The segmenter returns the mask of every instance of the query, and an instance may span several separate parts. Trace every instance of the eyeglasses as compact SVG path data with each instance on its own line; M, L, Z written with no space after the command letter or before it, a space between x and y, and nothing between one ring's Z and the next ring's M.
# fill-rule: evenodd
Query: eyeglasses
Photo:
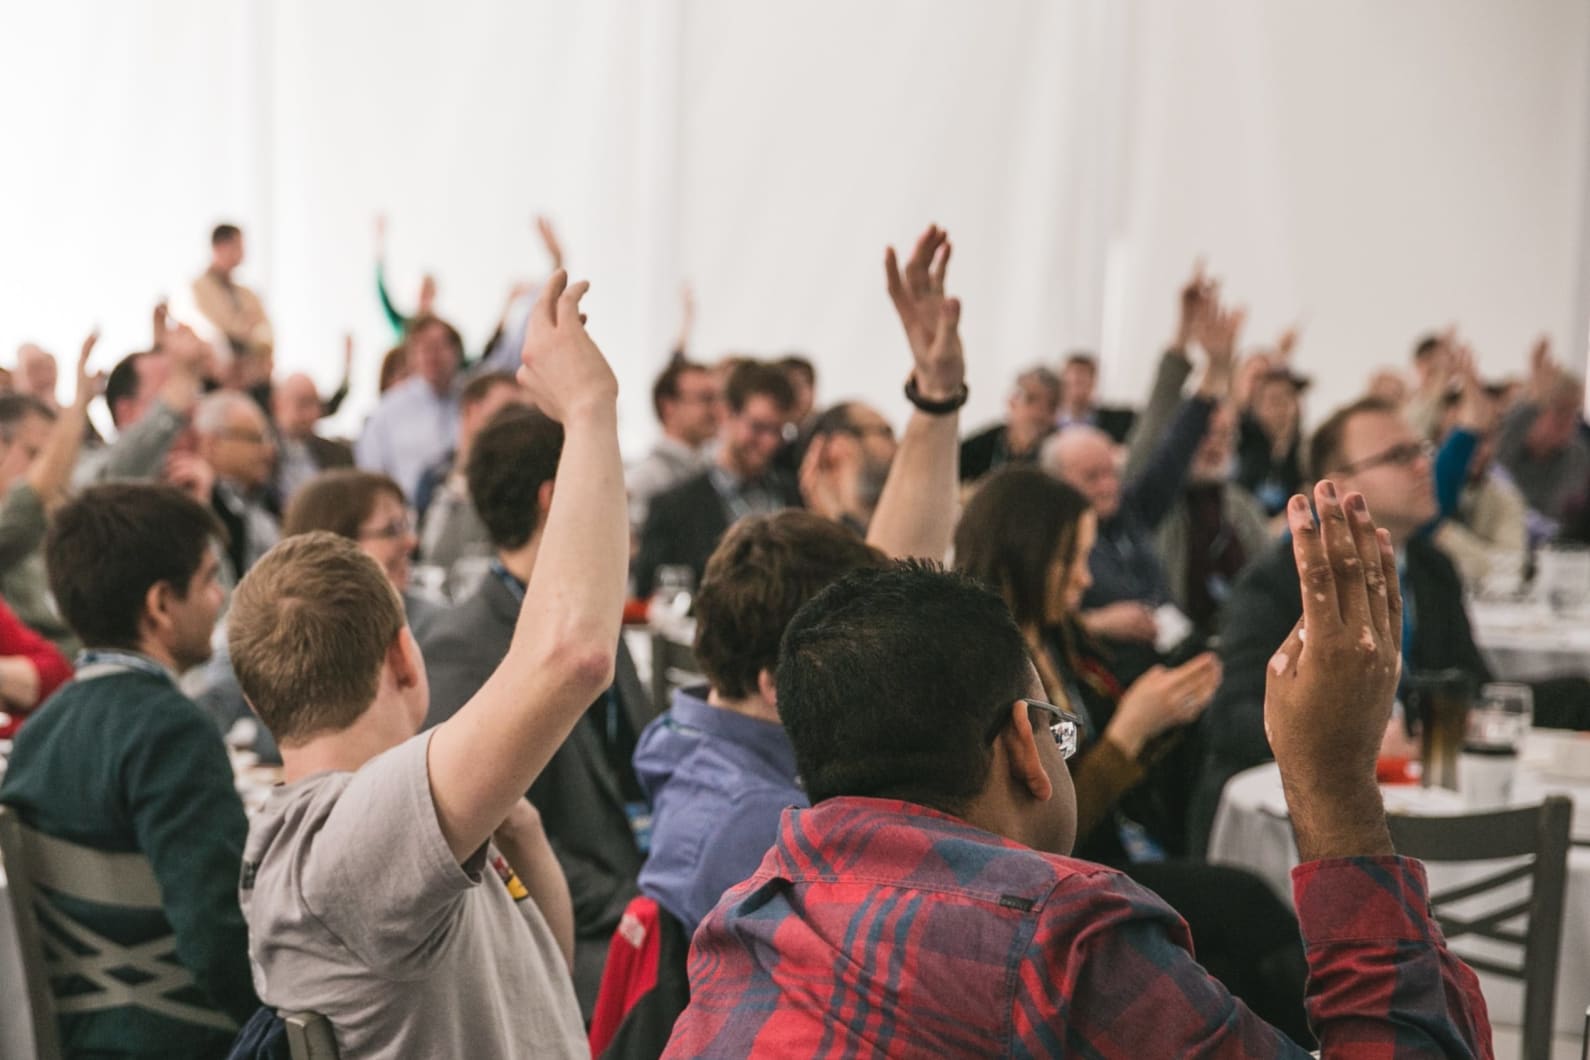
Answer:
M1027 707L1045 712L1052 718L1048 727L1064 759L1068 760L1077 753L1082 719L1078 715L1049 703L1029 698L1022 700ZM995 718L984 740L992 740L1009 720L1008 703Z
M259 431L233 428L227 428L218 432L218 437L251 445L263 445L270 441L268 436Z
M1344 466L1338 469L1338 474L1351 474L1381 466L1391 465L1404 467L1410 466L1422 458L1428 460L1432 458L1435 451L1434 446L1428 441L1404 443L1362 460Z
M380 526L369 529L361 529L359 536L360 540L371 539L398 540L409 537L413 532L414 522L409 516L395 518Z

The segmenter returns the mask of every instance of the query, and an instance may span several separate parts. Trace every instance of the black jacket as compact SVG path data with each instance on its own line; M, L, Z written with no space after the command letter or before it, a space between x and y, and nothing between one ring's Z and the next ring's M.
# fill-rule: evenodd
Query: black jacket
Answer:
M634 568L636 594L643 599L651 594L658 567L666 565L683 565L691 568L698 586L707 561L733 520L730 511L711 481L710 471L703 471L654 498L649 508ZM767 487L780 495L786 506L801 505L800 494L792 479L774 469L768 473Z
M1284 538L1250 566L1238 582L1223 611L1220 650L1224 679L1204 717L1205 762L1191 809L1190 831L1193 851L1204 850L1225 783L1235 774L1274 758L1263 727L1263 704L1268 662L1303 613L1291 539ZM1458 574L1447 556L1425 537L1416 537L1407 544L1405 586L1410 596L1414 643L1404 671L1459 669L1484 682L1490 673L1473 639Z

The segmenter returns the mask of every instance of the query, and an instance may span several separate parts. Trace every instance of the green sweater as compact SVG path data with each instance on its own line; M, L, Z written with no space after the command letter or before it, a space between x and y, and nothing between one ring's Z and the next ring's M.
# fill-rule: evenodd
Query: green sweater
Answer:
M162 891L163 911L117 909L56 897L53 901L63 914L106 938L127 946L174 934L176 957L198 985L170 995L170 999L220 1010L241 1025L259 1005L250 977L246 929L236 894L247 825L223 743L212 721L164 676L124 670L67 685L21 727L0 792L0 801L14 807L26 825L52 836L110 852L140 852L149 860ZM131 1005L101 1011L60 1015L61 1042L68 1056L221 1057L227 1053L234 1034L182 1021ZM89 986L56 982L60 997Z

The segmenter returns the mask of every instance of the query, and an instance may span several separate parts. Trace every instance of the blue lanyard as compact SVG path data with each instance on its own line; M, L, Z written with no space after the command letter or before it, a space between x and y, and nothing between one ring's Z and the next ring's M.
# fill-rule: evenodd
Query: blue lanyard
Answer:
M493 559L489 567L490 571L502 584L514 599L516 603L522 606L525 600L527 586L509 571L500 559Z
M117 673L134 672L162 678L175 687L177 683L174 676L165 666L146 656L135 652L112 649L84 649L76 658L76 680L88 680Z

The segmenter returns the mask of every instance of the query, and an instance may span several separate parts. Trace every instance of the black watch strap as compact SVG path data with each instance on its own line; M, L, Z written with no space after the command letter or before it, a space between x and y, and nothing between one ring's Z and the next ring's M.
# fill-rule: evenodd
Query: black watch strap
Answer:
M914 374L906 381L904 392L906 397L916 409L931 415L943 415L958 411L968 401L969 391L964 381L955 395L946 400L936 401L925 398L917 390Z

